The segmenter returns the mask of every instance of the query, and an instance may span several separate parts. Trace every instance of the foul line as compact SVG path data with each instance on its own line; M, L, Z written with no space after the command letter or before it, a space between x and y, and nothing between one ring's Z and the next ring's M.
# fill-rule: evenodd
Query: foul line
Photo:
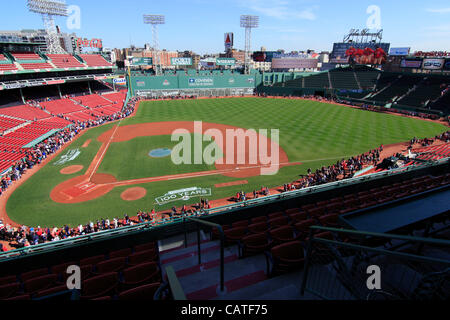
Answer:
M120 126L122 120L120 120L115 129L109 140L106 145L105 148L102 153L96 164L93 169L91 174L89 177L89 181L90 181L92 177L96 172L100 164L114 137L117 131L117 130Z

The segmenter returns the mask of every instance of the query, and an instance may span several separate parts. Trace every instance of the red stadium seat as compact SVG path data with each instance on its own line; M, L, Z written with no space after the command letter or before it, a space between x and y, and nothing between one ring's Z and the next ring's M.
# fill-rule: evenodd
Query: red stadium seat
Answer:
M24 282L24 289L26 293L31 294L37 293L39 291L47 289L52 287L56 285L57 283L57 277L54 273L50 275L43 276L36 278L30 279Z
M266 216L259 216L261 217L256 217L251 219L251 224L255 224L262 223L262 222L267 223L267 219L268 220Z
M125 269L123 272L123 282L120 283L121 290L126 290L150 283L159 282L162 280L160 270L156 262L149 262L142 264L129 268Z
M269 228L267 222L260 222L262 223L257 223L249 225L248 228L249 232L252 234L263 234L267 232Z
M62 285L56 287L44 290L38 291L34 296L34 298L38 298L47 297L56 294L64 292L69 291L66 285Z
M119 250L110 252L109 254L109 258L112 259L116 258L127 257L132 254L132 252L131 248L127 248L125 249Z
M95 272L97 274L104 274L112 272L118 272L124 269L125 267L127 258L125 257L120 257L101 262L96 265Z
M226 231L225 232L225 245L231 245L236 243L243 238L244 238L247 232L247 228L245 227L241 227L237 228L233 228Z
M6 277L0 278L0 286L10 284L17 282L17 277L15 276L8 276Z
M12 284L1 285L0 288L0 300L3 300L11 297L15 295L19 292L20 288L20 284L18 283L10 283Z
M268 220L274 219L282 217L285 217L284 212L278 212L274 213L268 215Z
M273 241L273 245L278 245L283 243L295 241L299 239L299 236L295 235L294 228L290 226L285 226L275 229L271 230L269 233L270 236Z
M262 253L270 248L271 243L265 234L254 234L244 237L240 242L240 256L241 258L253 255Z
M81 299L85 300L89 300L105 296L114 294L116 290L118 283L118 274L114 272L113 273L109 273L91 278L82 282L81 293Z
M21 277L22 282L26 282L27 280L50 274L48 268L40 268L42 269L33 270L28 272L22 273Z
M270 228L275 228L288 225L289 222L287 217L283 216L281 217L275 218L268 221Z
M90 258L85 258L80 260L80 267L87 265L95 265L105 260L105 256L103 255L97 255L99 256L88 257Z
M161 285L160 283L153 283L136 288L125 291L119 294L118 299L121 300L125 301L127 300L131 301L150 300L154 300L154 296Z
M268 276L273 276L284 273L294 271L301 270L304 264L304 251L302 246L300 242L294 241L277 246L272 248L270 252L273 260L273 265L272 270L268 272Z
M249 224L249 221L247 220L242 220L244 221L239 221L232 224L232 228L237 228L242 227L247 228Z
M157 249L157 246L155 242L151 242L143 244L134 246L134 252L138 252L150 250Z
M158 257L156 251L154 250L146 250L148 251L144 251L138 252L133 254L128 257L128 264L131 266L135 266L144 263L157 261Z
M308 220L308 216L306 212L299 212L301 213L297 213L290 216L291 219L293 224L298 223L307 220Z

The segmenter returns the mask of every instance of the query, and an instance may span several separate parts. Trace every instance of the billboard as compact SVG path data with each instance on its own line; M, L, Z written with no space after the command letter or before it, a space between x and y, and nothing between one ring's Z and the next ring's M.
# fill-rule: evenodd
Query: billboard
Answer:
M145 58L133 57L131 61L131 66L149 66L153 65L153 59L151 58Z
M418 69L422 67L423 59L417 58L416 59L412 58L410 59L403 59L400 64L400 67L403 68L413 68Z
M225 47L225 51L228 51L232 49L234 45L234 33L225 33L225 42L224 40Z
M411 48L407 47L409 48L391 48L389 54L391 56L408 56L410 54L410 50Z
M424 59L423 62L423 69L430 70L441 70L444 66L445 59Z
M126 78L124 77L121 77L113 79L113 83L118 85L122 85L125 86L126 84Z
M272 61L272 69L313 69L318 67L318 60L316 59L291 58L274 58Z
M78 38L76 39L77 47L85 47L96 48L100 49L103 47L102 44L102 40L100 39L94 39L90 40L86 39Z
M234 58L217 58L215 64L218 66L234 66L236 63L236 59Z
M192 64L192 58L190 57L179 57L175 58L171 58L171 65L174 66L191 66Z

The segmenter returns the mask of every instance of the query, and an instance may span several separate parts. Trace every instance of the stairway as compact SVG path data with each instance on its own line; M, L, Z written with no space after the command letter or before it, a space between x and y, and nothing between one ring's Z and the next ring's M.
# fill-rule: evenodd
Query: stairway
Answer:
M201 254L202 264L198 265L198 251L196 233L188 234L188 248L184 247L184 235L169 238L159 243L161 267L165 276L165 267L172 266L188 300L284 300L315 299L309 295L301 296L300 289L302 271L270 279L266 275L266 259L264 255L259 255L239 260L237 245L226 247L224 253L224 265L225 293L220 293L220 241L210 241L209 234L202 233Z

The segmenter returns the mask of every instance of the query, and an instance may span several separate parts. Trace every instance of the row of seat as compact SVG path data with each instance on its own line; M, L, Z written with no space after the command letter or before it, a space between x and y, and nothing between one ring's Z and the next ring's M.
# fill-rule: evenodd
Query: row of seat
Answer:
M113 251L105 255L101 255L83 258L78 261L67 262L57 265L30 271L15 275L0 278L0 300L11 298L17 296L29 295L33 298L45 297L57 293L63 292L67 290L65 284L69 276L67 270L69 266L76 265L80 267L83 284L82 298L90 299L102 296L104 295L105 275L109 280L111 277L111 273L115 273L114 280L114 287L120 292L135 288L139 286L162 281L161 272L159 265L159 257L157 247L154 242L151 242L129 248Z

